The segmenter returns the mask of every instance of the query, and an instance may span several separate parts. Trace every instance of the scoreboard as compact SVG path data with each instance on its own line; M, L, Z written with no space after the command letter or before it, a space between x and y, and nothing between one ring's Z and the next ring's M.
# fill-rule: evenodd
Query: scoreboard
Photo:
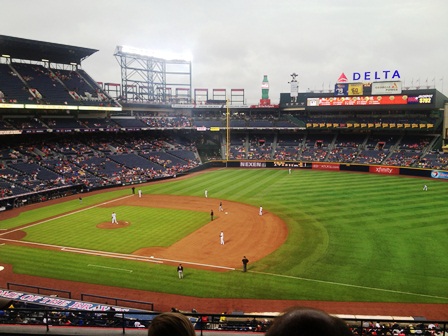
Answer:
M403 94L401 95L379 95L357 96L344 96L307 98L307 106L312 107L337 106L362 106L385 105L399 105L422 104L432 104L434 101L434 94L408 95Z

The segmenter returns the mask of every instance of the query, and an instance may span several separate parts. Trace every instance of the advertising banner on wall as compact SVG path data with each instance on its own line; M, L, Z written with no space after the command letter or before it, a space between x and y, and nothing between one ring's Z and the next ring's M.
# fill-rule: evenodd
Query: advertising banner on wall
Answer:
M386 81L382 82L373 82L371 85L372 95L378 95L397 94L401 94L402 92L402 86L400 81Z
M431 176L432 178L443 179L448 179L448 173L444 171L439 171L435 170L431 172Z
M112 306L100 304L68 299L57 297L47 296L40 294L35 294L25 293L8 290L4 290L0 289L0 298L10 299L14 300L42 305L55 308L56 307L62 309L73 309L93 311L110 311ZM113 311L132 312L137 312L140 310L125 308L121 308L115 306Z
M382 105L406 105L408 102L408 97L405 95L392 95L388 96L381 95L377 96L364 96L342 97L308 98L307 101L307 106L359 106Z
M408 98L408 104L431 104L433 101L433 94L424 94L426 95L410 96Z
M369 168L369 172L372 173L390 175L398 175L400 172L399 168L395 167L377 166L370 166Z
M247 161L241 161L240 163L240 167L249 168L266 168L266 162L259 162L253 161L255 162Z
M335 96L348 96L348 83L336 83L335 86L334 92Z
M364 86L363 83L349 83L348 86L348 95L351 96L362 96L363 94L363 90Z
M363 94L364 84L362 83L337 83L336 85L335 83L335 88L334 92L335 96L357 96L355 95L362 96Z
M312 163L312 169L321 170L340 170L340 164L334 163Z

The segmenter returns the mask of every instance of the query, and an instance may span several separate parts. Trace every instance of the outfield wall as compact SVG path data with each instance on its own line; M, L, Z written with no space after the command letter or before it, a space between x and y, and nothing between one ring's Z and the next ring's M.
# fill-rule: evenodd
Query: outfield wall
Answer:
M448 171L442 170L402 167L374 165L363 165L346 163L287 161L263 161L235 160L229 161L224 160L220 161L211 161L181 174L176 175L179 177L213 168L245 168L258 169L269 168L290 169L294 170L299 169L305 169L354 172L369 173L387 175L398 175L448 180ZM49 199L60 198L75 194L83 194L84 188L79 185L47 190L6 198L0 200L0 212L33 203L42 202ZM88 191L98 190L125 186L125 183L120 185L110 185L87 190ZM165 177L146 181L143 183L149 183L174 178L172 177ZM130 183L129 186L135 185Z
M261 169L265 168L300 169L306 169L336 171L359 172L387 175L398 175L418 177L440 179L448 179L448 171L442 170L415 168L375 165L363 165L347 163L317 162L278 161L236 161L215 161L202 165L201 168L204 169L216 167L243 168Z

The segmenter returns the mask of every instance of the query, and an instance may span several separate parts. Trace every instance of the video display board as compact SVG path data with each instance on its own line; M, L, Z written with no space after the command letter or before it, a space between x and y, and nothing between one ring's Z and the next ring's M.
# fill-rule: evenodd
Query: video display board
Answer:
M410 96L404 95L381 95L359 96L345 96L341 97L337 96L333 97L311 98L307 98L307 106L312 107L337 106L362 106L385 105L397 105L420 104L433 104L433 94L427 94L425 95Z

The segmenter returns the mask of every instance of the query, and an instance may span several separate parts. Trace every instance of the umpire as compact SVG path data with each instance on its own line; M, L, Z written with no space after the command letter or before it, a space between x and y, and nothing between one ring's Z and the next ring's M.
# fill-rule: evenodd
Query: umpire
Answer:
M247 270L247 265L249 261L246 257L245 255L242 260L243 268L243 272L246 272Z

